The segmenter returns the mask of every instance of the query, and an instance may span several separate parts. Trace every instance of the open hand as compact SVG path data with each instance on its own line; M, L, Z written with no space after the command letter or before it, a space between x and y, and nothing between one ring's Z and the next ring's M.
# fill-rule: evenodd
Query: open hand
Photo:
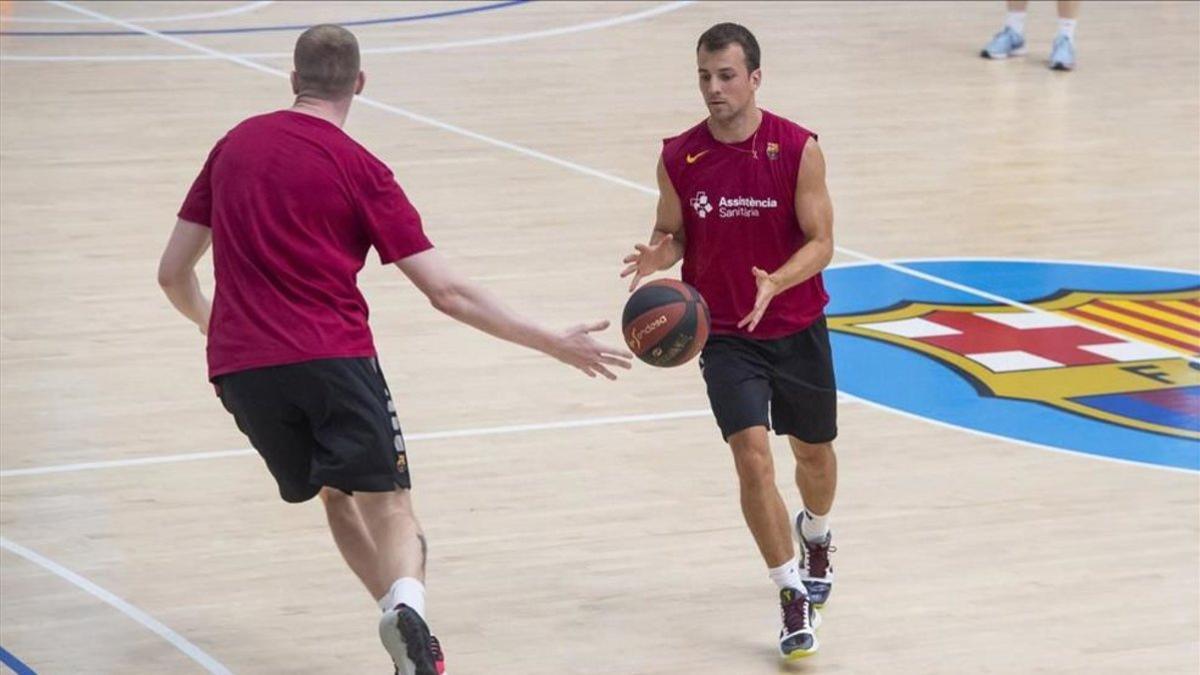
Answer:
M628 264L620 274L622 278L633 275L629 288L630 293L635 290L641 279L668 266L673 260L674 254L671 247L673 235L668 233L655 243L649 244L634 244L635 252L627 256L622 261Z
M633 354L622 348L609 347L598 342L588 334L603 331L609 327L610 322L606 320L589 324L581 324L570 328L558 337L553 356L594 378L598 373L611 380L617 379L616 375L605 366L611 366L630 370Z
M757 267L753 267L752 272L756 278L757 290L755 304L751 312L741 319L737 325L739 329L748 326L748 332L753 332L763 316L772 299L780 290L779 284L773 280L767 272Z

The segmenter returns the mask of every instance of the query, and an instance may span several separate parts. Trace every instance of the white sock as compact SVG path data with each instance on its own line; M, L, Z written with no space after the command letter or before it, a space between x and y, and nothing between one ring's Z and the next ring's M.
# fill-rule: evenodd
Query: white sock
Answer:
M377 601L381 610L385 612L402 603L412 608L423 620L425 616L425 586L419 579L408 577L396 579L388 593Z
M1058 18L1058 34L1065 36L1071 41L1074 42L1075 31L1077 19Z
M1011 29L1020 35L1024 36L1025 26L1026 11L1015 12L1010 11L1006 13L1005 22L1005 26Z
M829 514L819 515L814 514L806 508L801 521L801 531L803 536L807 541L815 543L823 542L829 531Z
M798 590L804 594L805 590L799 570L798 562L798 558L794 556L791 560L778 567L768 569L769 578L781 589L789 588Z

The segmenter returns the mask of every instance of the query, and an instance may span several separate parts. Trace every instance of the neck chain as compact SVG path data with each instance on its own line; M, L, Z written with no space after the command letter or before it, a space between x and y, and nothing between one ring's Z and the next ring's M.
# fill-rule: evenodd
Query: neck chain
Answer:
M750 150L743 149L738 147L734 144L727 143L714 138L717 141L728 148L735 151L750 155L755 159L757 159L757 153L756 142L758 133L762 126L761 121L758 127L752 136Z

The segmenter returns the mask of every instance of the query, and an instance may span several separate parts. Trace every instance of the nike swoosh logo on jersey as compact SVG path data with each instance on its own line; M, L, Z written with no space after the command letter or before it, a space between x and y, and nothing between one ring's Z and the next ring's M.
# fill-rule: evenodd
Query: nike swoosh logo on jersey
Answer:
M692 164L699 160L705 154L710 151L706 149L706 150L700 152L695 155L687 154L685 158L687 163L688 164Z

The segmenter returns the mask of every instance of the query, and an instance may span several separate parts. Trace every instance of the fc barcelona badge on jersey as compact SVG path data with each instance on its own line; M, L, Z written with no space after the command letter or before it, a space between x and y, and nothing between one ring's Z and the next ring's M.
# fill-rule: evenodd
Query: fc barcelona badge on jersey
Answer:
M769 160L777 160L779 156L779 144L776 142L768 142L766 145L766 153Z

